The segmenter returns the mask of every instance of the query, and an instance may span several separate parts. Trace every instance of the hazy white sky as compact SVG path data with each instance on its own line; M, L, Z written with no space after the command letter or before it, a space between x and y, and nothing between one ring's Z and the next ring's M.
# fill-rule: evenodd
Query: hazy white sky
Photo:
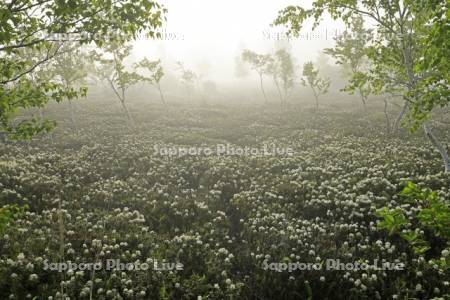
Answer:
M193 69L214 79L232 78L234 70L234 59L239 53L241 48L248 48L262 53L273 51L277 42L276 34L282 32L283 28L269 27L277 15L278 11L291 4L307 7L311 6L311 1L307 0L210 0L159 0L168 9L167 22L164 27L163 41L137 41L135 54L140 57L144 55L150 58L159 58L163 53L167 60L180 60ZM308 59L316 59L317 51L333 44L333 36L337 30L342 30L342 24L326 19L321 26L315 32L315 36L311 37L311 29L306 27L304 33L309 35L291 42L294 56L301 62ZM272 38L266 37L269 32Z

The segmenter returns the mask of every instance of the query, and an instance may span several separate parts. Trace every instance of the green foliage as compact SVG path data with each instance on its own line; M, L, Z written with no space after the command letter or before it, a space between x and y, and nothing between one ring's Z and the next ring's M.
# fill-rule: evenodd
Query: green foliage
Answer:
M126 115L129 125L134 126L134 121L130 113L126 104L126 91L132 86L140 82L145 80L145 78L138 74L134 68L130 72L125 65L125 61L129 56L132 50L132 46L116 42L111 42L103 46L101 53L93 51L92 56L96 58L97 63L95 66L95 72L99 79L106 82L110 86L120 103Z
M242 52L242 61L249 64L251 69L257 72L259 78L261 91L262 91L266 104L268 103L268 99L263 86L263 76L266 74L274 74L274 60L270 54L259 54L247 49Z
M426 15L420 20L426 24L421 32L419 43L420 47L419 58L416 64L413 66L414 72L419 74L419 79L416 86L407 95L415 100L411 110L409 121L413 129L417 129L421 122L427 119L434 107L444 107L448 105L450 101L450 1L423 0L413 4L413 8L414 14L423 15L426 11Z
M261 76L265 74L269 74L273 63L273 59L270 54L259 54L250 50L247 49L242 52L242 60L250 65L251 69L254 70Z
M142 69L150 74L142 75L144 81L145 80L154 85L159 85L160 81L164 75L164 71L160 60L151 61L146 58L135 64L135 68L138 69Z
M181 80L182 80L184 84L191 85L193 85L197 79L197 77L198 77L196 73L190 69L186 68L182 62L177 62L177 65L181 73Z
M291 92L294 85L294 75L295 77L294 65L292 57L290 53L284 49L280 49L275 52L274 57L270 61L270 63L268 67L268 71L272 74L275 83L279 93L282 104L286 102ZM281 80L281 86L283 93L281 93L280 85L279 83Z
M72 1L52 1L17 0L0 3L0 129L12 134L15 138L29 138L38 133L50 129L49 122L45 121L37 122L30 120L18 127L13 120L21 110L33 107L43 107L51 100L59 102L68 99L73 99L83 95L84 90L76 91L71 87L66 86L56 78L48 77L46 81L43 75L48 67L63 51L64 45L68 43L85 44L94 43L101 46L109 39L132 40L140 33L144 32L151 36L155 35L154 30L162 25L163 14L165 10L156 2L149 0L89 1L76 0Z
M56 121L50 120L43 120L32 118L33 119L22 120L17 124L9 128L7 127L10 138L14 140L30 140L36 135L40 133L48 133L56 127Z
M309 86L312 90L314 94L316 101L316 108L318 108L318 99L320 95L326 94L331 83L329 79L324 79L319 77L319 70L315 69L314 64L310 61L303 64L303 77L301 78L301 82L303 86Z
M132 50L132 45L124 45L117 43L109 43L102 48L104 52L99 61L100 65L98 69L98 74L100 77L108 82L117 94L118 98L122 101L122 95L119 95L118 91L125 91L135 84L142 80L142 77L133 71L131 72L126 69L125 65L125 61L129 56Z
M144 59L134 65L134 68L137 70L142 69L148 73L144 75L140 75L142 79L142 81L146 81L150 83L151 84L156 86L160 94L161 100L164 105L166 104L163 93L162 92L160 82L162 78L164 75L164 71L160 60L151 61L146 58L144 58Z
M79 44L71 43L66 43L62 45L60 54L56 56L54 60L51 63L48 69L53 78L57 77L61 83L65 85L67 88L80 86L84 86L92 63L91 56Z
M21 207L17 205L7 205L0 208L0 237L4 232L11 222L23 215L26 210L29 209L27 205Z
M384 208L378 211L377 212L377 216L384 219L380 221L378 225L380 229L383 229L388 230L390 235L391 235L401 230L403 226L404 226L409 223L400 209L390 210L386 207L384 207Z
M99 63L97 66L96 73L101 80L105 80L113 90L120 102L124 103L126 99L125 94L126 90L144 79L144 78L134 71L128 71L125 66L125 60L130 54L132 49L132 45L124 45L117 43L111 43L104 45L102 54L95 54L98 58Z
M312 300L313 299L313 295L311 287L308 281L305 281L305 286L307 297L306 299L308 300Z
M187 92L189 96L190 97L195 89L199 79L197 74L192 70L186 67L185 66L182 62L178 61L176 62L179 72L180 70L181 76L181 80L182 84L184 84L187 90Z
M362 2L350 0L319 0L313 2L312 8L307 10L297 6L290 6L281 11L273 24L278 25L286 25L290 34L299 35L303 24L308 18L313 18L317 27L324 13L329 13L333 19L342 19L346 24L350 25L354 16L358 15L371 20L375 25L370 46L367 51L371 67L364 76L358 75L359 79L354 81L355 86L366 84L374 88L374 92L394 89L400 93L406 101L410 102L409 125L411 129L416 130L429 116L434 107L448 105L450 100L449 89L450 33L449 29L450 3L446 1L425 0L421 1L391 1L371 0Z
M288 34L293 36L298 37L302 28L303 24L307 19L311 17L311 10L307 10L299 6L291 5L280 11L278 16L276 20L274 21L274 25L286 25L288 32Z
M34 116L24 120L20 117L16 117L20 112L20 108L25 109L35 107L44 107L51 100L58 102L68 99L74 99L86 94L86 88L75 88L62 81L58 74L58 68L56 58L43 65L38 62L44 60L50 54L64 47L49 46L39 51L23 48L16 50L16 57L29 65L36 65L32 72L25 74L13 82L0 86L0 128L6 131L11 139L30 139L37 134L50 131L57 123L50 120L43 120ZM65 47L65 53L70 52Z
M352 20L351 24L348 29L338 36L335 39L336 44L334 48L328 48L323 51L337 60L336 63L343 66L350 78L349 83L343 90L353 95L357 90L362 100L363 104L365 104L370 91L365 71L368 69L367 47L370 40L371 30L365 29L364 26L364 21L362 17L357 15Z
M427 188L421 188L409 181L400 194L405 199L413 205L420 207L419 212L410 220L407 219L401 209L388 210L387 206L377 211L377 216L383 219L377 223L379 228L389 231L389 235L398 234L409 243L417 254L424 254L432 248L433 240L440 239L444 241L444 246L449 247L450 237L450 205L439 198L437 192L431 190ZM424 230L431 232L431 238L423 234ZM416 230L410 228L415 224ZM450 267L450 264L446 264L445 268Z
M412 182L408 182L408 184L400 194L402 196L415 205L419 205L423 206L417 216L420 223L424 226L433 231L436 236L441 237L449 241L450 241L450 205L439 198L438 193L427 188L420 188Z

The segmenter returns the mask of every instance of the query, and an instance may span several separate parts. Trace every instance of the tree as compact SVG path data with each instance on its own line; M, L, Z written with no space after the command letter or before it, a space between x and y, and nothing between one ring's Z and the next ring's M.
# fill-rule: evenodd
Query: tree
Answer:
M214 95L215 97L218 93L218 88L216 82L215 82L211 80L205 80L202 84L202 90L209 96Z
M123 45L116 43L110 43L103 48L104 52L103 54L98 54L100 64L97 69L97 73L99 77L107 82L120 102L130 124L130 125L134 126L134 121L126 104L126 91L132 86L143 80L143 79L140 75L133 71L131 72L127 71L123 61L130 55L132 49L132 45ZM113 57L111 58L105 58L105 54Z
M272 63L269 67L269 71L272 75L280 98L281 105L285 105L288 98L292 90L294 83L294 66L291 54L284 49L280 49L275 52L274 59L272 59ZM280 80L281 82L281 89L280 86Z
M331 82L329 79L324 79L319 77L319 71L315 69L313 64L310 60L303 65L303 77L301 78L301 82L303 86L309 86L312 90L315 98L316 104L316 110L320 109L319 108L319 96L327 93Z
M358 93L365 109L368 96L373 92L367 76L370 68L368 54L368 49L371 39L372 30L364 29L364 20L361 15L355 15L351 20L347 30L335 38L336 44L334 48L326 48L323 53L330 55L335 59L337 64L342 66L346 74L349 78L349 83L341 90L351 94ZM404 114L407 107L404 106L399 115L392 125L388 112L389 98L395 97L398 92L398 87L393 83L383 85L380 90L375 93L383 94L384 110L387 132L396 131L399 123ZM390 71L387 68L379 69L385 73Z
M151 61L146 58L135 64L135 68L138 69L143 69L143 70L148 72L150 74L148 75L142 75L143 80L148 82L151 84L156 86L159 92L161 100L164 106L165 104L166 106L166 102L163 94L161 88L160 82L163 76L164 76L164 72L163 68L161 64L161 60Z
M372 0L365 1L341 0L323 0L314 2L311 9L307 9L297 6L290 6L281 11L274 23L287 25L290 34L298 35L304 21L312 17L317 25L322 15L327 12L335 19L341 19L349 25L352 16L359 15L371 20L375 27L372 36L372 41L367 53L372 68L364 76L369 85L374 86L376 91L382 91L385 85L394 85L401 88L401 95L407 105L407 126L414 132L422 125L426 135L442 157L446 171L450 173L450 160L448 151L433 133L428 122L434 108L447 106L450 101L449 77L450 61L450 27L449 17L450 3L446 1L429 0L407 1L396 0L392 1Z
M24 75L26 77L34 84L36 85L42 82L46 82L51 79L52 76L44 64L40 66L36 67L36 69L28 74ZM31 62L36 61L36 62L44 58L46 54L45 51L39 50L33 50L25 48L18 50L17 55L23 59ZM33 109L26 109L26 111L31 111L30 117L28 119L39 121L42 124L48 123L50 128L53 124L53 123L45 120L44 113L44 106L40 106L36 107L39 114L39 118L37 118L33 112ZM12 125L13 129L17 123L17 119L20 122L28 118L25 116L18 115L10 120L10 124ZM9 132L9 137L12 137L14 139L20 139L21 135L16 132Z
M123 40L132 40L138 33L145 32L153 37L155 28L162 26L162 17L165 10L156 2L149 0L86 1L79 0L69 1L29 0L11 0L0 2L0 71L0 129L20 138L30 138L37 133L51 130L55 124L49 121L41 122L35 118L22 121L18 124L12 124L10 120L22 109L33 107L44 107L51 99L60 102L66 99L73 99L83 94L75 94L73 89L68 90L61 82L53 80L33 82L30 75L54 60L61 52L61 44L68 42L75 42L81 44L87 44L94 42L100 45L111 35L120 35ZM22 56L20 52L25 49L45 54L38 60L31 60Z
M242 58L242 52L246 49L245 44L241 41L239 41L236 57L235 55L234 60L234 73L236 77L241 78L247 77L250 73L248 67L245 63Z
M192 94L192 90L193 90L198 79L198 78L197 74L193 71L185 67L183 63L178 61L177 64L178 68L181 73L181 82L186 86L188 94L190 97Z
M251 69L257 72L260 80L260 87L264 97L266 105L268 103L268 99L265 92L263 85L263 74L270 74L270 69L273 62L273 58L268 54L265 55L256 53L250 50L244 50L242 54L242 60L250 65Z
M11 57L13 57L24 64L30 65L34 65L34 70L20 75L20 77L13 81L0 84L0 127L11 139L30 139L38 133L49 131L57 124L53 121L43 119L43 108L51 99L59 102L65 99L70 99L79 96L75 91L65 89L57 82L51 81L52 77L48 71L47 64L38 64L38 62L45 60L56 51L59 51L60 45L50 44L36 50L25 48L17 49ZM38 108L40 116L36 117L33 113L30 117L18 114L20 108L26 110L33 108ZM3 79L9 77L8 70L0 74ZM2 63L0 57L0 69Z
M51 72L68 91L71 87L76 88L78 87L80 92L86 95L87 89L85 86L88 72L89 57L85 50L83 50L79 44L69 43L65 43L62 47L63 52L57 55L49 68ZM68 99L70 113L70 117L73 128L76 129L76 125L75 114L71 99Z
M366 48L370 40L371 30L365 29L363 18L358 15L352 18L350 28L335 38L336 44L334 48L327 48L323 52L333 57L338 65L342 65L350 78L350 82L343 90L352 94L357 91L364 106L366 106L367 98L370 92L368 85L364 80L355 80L353 79L364 74L363 73L368 67L367 65L368 59L366 55Z

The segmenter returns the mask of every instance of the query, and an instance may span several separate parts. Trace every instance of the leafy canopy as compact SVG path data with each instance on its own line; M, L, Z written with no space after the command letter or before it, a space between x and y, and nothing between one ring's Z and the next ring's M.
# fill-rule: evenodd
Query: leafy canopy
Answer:
M250 50L247 49L242 52L242 60L250 65L251 69L256 71L261 77L263 74L270 73L271 64L273 63L273 59L270 54L259 54Z
M377 216L381 218L378 224L378 228L389 231L389 235L398 235L410 244L415 253L421 255L427 253L434 245L434 248L439 247L443 250L450 248L450 206L444 200L439 198L438 193L428 188L421 188L412 182L408 182L400 194L403 199L418 208L416 213L407 218L401 208L393 209L389 209L385 207L377 211ZM450 257L434 261L444 269L450 269Z
M161 80L164 75L164 71L161 62L161 60L150 61L149 59L145 58L139 62L135 64L135 68L138 69L142 69L146 71L147 71L148 75L142 75L143 80L147 81L154 85L155 85L159 84Z
M181 74L181 79L184 84L189 85L193 85L198 78L197 74L193 71L190 69L186 68L182 62L177 62L178 69L180 70Z
M369 19L375 24L371 42L367 52L372 67L363 77L358 72L359 80L364 79L373 87L375 91L381 92L387 87L400 87L400 92L404 99L410 103L409 119L411 128L415 129L425 121L435 107L448 105L450 98L449 90L450 50L450 31L449 17L450 2L433 0L396 0L392 1L376 0L359 1L349 0L319 0L313 2L312 8L307 9L297 6L289 6L280 12L274 24L287 26L289 34L298 35L304 22L310 18L314 19L316 27L324 13L329 13L333 19L341 19L346 23L350 25L352 18L356 15Z
M293 59L290 53L284 49L280 49L276 51L272 60L273 62L270 68L278 88L278 81L281 81L284 93L283 97L283 101L286 101L287 98L294 85L294 79L295 75Z
M143 78L133 70L129 71L125 65L125 60L129 57L132 50L132 45L123 45L119 43L109 43L102 48L103 52L96 54L99 63L96 72L100 78L108 83L120 101L125 103L125 91L129 89L132 86L143 80Z
M145 33L151 36L155 36L155 29L161 26L165 9L155 2L150 0L110 0L90 1L79 0L65 1L41 0L11 0L0 2L0 128L18 138L30 138L37 133L50 130L54 126L54 122L41 122L34 118L17 122L13 119L21 110L33 107L43 107L51 100L60 102L66 99L71 99L81 96L84 91L76 91L51 78L44 80L42 76L36 73L42 73L45 69L62 51L62 45L68 42L74 42L80 44L94 43L101 46L109 39L128 41L134 39L138 34ZM24 51L34 55L24 55Z
M361 97L363 104L365 104L370 91L365 72L369 69L367 53L367 46L370 40L372 31L364 28L364 19L358 15L353 17L347 30L335 38L335 48L325 48L324 53L333 57L338 65L342 65L348 77L350 77L349 83L342 90L354 94L356 90Z
M302 85L311 87L313 91L315 96L317 97L322 94L326 94L331 83L329 79L324 79L319 77L319 70L316 69L311 61L307 62L303 65L303 76L301 79Z

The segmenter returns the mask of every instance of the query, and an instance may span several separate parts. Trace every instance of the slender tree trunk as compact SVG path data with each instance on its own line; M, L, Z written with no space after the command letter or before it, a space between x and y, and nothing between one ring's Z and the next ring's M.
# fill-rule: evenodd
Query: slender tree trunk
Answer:
M134 126L134 121L124 101L121 101L122 106L126 114L127 118L127 119L132 126Z
M265 100L265 104L269 103L268 102L268 99L264 90L263 85L263 77L262 73L258 75L260 75L260 87L263 94Z
M366 102L367 98L364 94L361 88L359 88L359 93L361 97L361 100L365 110L366 110Z
M388 106L388 102L386 98L384 98L384 112L386 121L386 125L387 133L390 134L391 132L391 124L388 112L387 110Z
M287 88L285 86L284 91L284 104L287 108L287 100L289 97L289 92Z
M312 88L315 99L316 111L320 110L319 109L319 98L317 93L315 89L313 88L315 87L310 87Z
M7 132L1 131L0 132L0 143L7 143Z
M274 83L275 83L280 99L280 103L282 107L284 103L283 99L283 96L281 92L281 89L280 89L278 81L274 78Z
M111 87L119 100L126 114L129 123L133 128L134 126L134 121L125 103L125 89L123 88L121 88L121 93L120 95L114 84L109 78L108 81L109 82Z
M438 150L442 157L444 164L445 168L445 172L450 173L450 159L448 151L443 145L436 137L427 123L423 123L423 127L426 135L435 148Z
M70 113L70 117L73 129L76 131L77 130L77 126L75 118L74 110L73 105L71 100L68 100Z
M166 102L163 94L159 83L157 83L157 87L160 95L161 100L164 105L165 106L166 106Z
M122 97L120 102L121 102L123 108L126 113L127 118L131 126L134 127L135 124L130 112L127 107L125 101L125 91L126 90L122 89Z
M417 88L418 79L414 71L415 62L412 50L413 49L412 44L410 39L404 39L400 39L403 58L409 80L408 85L408 90L413 93L413 100L417 100L420 95L416 88ZM423 122L423 128L426 135L435 148L438 150L442 157L444 164L445 172L450 173L450 160L448 150L438 140L427 123L428 122ZM405 31L405 25L406 27L409 21L404 17L403 13L400 13L400 20L399 25L400 33L403 37L408 29L408 27ZM408 106L408 102L406 102L403 110L405 113ZM410 43L406 45L406 41L410 41Z
M49 136L50 138L51 144L54 144L55 143L54 139L53 132L49 132Z
M404 105L398 116L395 121L392 127L392 131L393 133L397 133L399 129L401 122L403 119L403 118L409 107L409 105L407 101L405 101Z
M38 110L39 110L40 120L43 121L44 121L45 117L44 115L44 111L42 107L39 107Z

